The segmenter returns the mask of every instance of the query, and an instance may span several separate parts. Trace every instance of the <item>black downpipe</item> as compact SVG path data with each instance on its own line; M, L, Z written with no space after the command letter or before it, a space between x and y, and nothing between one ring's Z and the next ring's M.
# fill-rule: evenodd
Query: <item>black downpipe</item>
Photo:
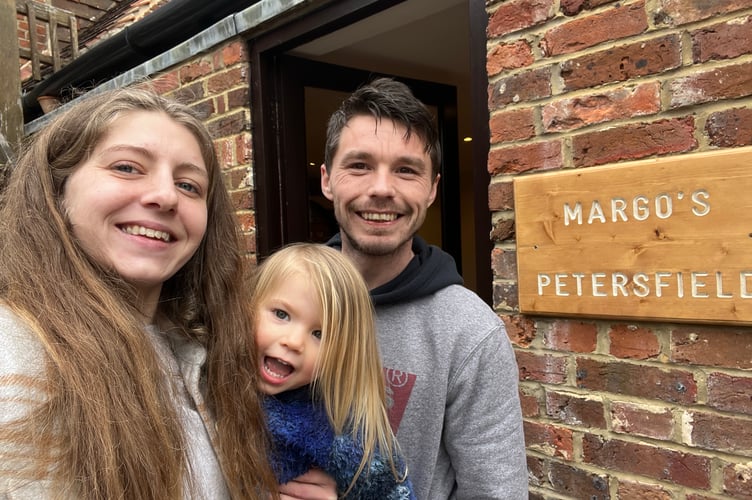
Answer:
M97 43L70 63L41 82L22 97L24 121L28 123L42 114L37 98L45 95L60 96L62 91L77 89L89 89L122 73L174 47L228 16L248 7L261 0L172 0L152 13L109 38Z

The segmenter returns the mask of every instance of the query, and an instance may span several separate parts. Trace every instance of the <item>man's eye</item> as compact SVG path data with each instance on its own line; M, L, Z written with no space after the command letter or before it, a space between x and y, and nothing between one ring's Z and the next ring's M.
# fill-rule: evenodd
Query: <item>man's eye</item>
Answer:
M321 330L314 330L312 333L312 335L316 338L320 340L322 336L322 334Z
M357 170L363 170L368 168L368 164L361 162L357 162L349 165L349 168Z
M274 309L274 311L273 312L278 319L285 320L289 318L289 316L287 312L283 310L279 309Z
M415 172L415 170L413 168L409 167L400 167L396 170L401 174L414 174Z

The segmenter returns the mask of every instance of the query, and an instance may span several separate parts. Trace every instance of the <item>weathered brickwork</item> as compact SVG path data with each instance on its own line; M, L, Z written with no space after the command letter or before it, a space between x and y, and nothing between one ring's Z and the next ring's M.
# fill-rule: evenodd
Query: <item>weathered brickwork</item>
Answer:
M748 328L525 316L512 306L517 300L504 295L516 289L512 182L514 177L561 169L578 169L645 158L752 145L752 2L746 0L697 1L693 0L512 0L488 0L487 62L491 141L488 168L493 180L488 190L495 246L492 255L496 307L516 348L527 445L531 498L696 500L752 497L752 332Z
M166 73L155 78L155 83L162 93L188 104L203 117L214 139L215 146L236 211L243 247L250 259L255 259L256 245L256 226L252 168L252 140L250 122L250 90L248 56L245 42L239 38L219 46L210 53L198 55Z

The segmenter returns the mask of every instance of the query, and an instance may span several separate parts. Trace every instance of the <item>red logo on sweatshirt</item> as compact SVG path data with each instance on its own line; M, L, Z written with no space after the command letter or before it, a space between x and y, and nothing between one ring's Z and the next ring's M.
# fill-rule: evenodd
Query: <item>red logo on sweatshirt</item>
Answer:
M386 399L388 416L393 433L396 434L411 394L412 389L415 383L416 375L402 371L385 367L384 370L386 386Z

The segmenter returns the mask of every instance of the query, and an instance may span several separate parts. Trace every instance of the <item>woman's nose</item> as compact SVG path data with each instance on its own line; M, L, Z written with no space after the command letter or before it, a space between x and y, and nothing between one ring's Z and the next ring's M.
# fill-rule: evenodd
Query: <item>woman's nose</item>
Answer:
M174 210L178 201L178 193L172 176L155 175L151 180L144 194L143 199L144 203L148 205L157 207L161 210L166 211Z

